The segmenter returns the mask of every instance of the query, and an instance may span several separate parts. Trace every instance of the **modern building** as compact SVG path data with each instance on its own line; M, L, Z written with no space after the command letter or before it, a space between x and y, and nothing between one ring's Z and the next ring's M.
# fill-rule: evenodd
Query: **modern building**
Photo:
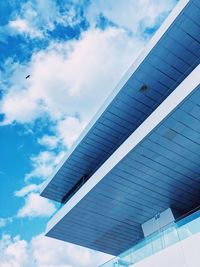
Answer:
M200 202L200 51L200 0L185 0L180 1L131 67L110 96L55 171L53 175L46 183L41 193L42 196L62 203L61 207L51 219L47 226L46 235L58 239L117 256L103 266L107 267L128 266L155 267L157 262L163 261L162 266L190 266L195 267L200 266L200 257L198 265L191 263L194 258L191 253L195 253L190 242L199 242L195 247L200 247L200 213L198 209ZM176 251L180 251L180 260ZM170 255L177 258L171 259ZM177 263L178 260L185 261Z

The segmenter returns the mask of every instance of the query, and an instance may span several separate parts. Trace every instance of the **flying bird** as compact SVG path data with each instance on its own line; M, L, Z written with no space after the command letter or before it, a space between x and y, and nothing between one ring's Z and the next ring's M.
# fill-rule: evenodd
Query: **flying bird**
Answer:
M30 75L28 75L27 74L26 79L30 78Z

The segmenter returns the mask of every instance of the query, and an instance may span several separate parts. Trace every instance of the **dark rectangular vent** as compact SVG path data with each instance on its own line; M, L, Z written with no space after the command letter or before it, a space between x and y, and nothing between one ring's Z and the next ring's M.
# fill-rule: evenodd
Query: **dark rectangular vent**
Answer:
M139 91L143 93L147 92L149 89L147 85L145 84L144 84L140 87Z

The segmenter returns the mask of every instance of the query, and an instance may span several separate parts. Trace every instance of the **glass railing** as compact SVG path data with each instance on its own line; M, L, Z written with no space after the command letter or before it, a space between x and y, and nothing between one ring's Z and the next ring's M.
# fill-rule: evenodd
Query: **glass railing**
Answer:
M102 265L99 267L111 267L132 266L136 263L172 245L193 235L200 232L200 211L198 211L176 222L170 224L151 235L147 237L137 244L128 250L116 257Z

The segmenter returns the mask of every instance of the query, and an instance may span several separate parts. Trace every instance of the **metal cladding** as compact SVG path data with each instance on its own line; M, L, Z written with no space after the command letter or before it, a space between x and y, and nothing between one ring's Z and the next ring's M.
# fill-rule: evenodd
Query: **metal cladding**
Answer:
M51 179L48 180L41 194L43 196L61 202L66 203L52 219L47 228L47 235L59 239L115 255L119 254L143 238L141 225L156 214L170 207L183 213L199 205L200 179L200 169L199 164L200 150L199 136L200 132L200 90L199 86L200 74L200 3L196 0L180 2L123 79L94 119L68 154Z

